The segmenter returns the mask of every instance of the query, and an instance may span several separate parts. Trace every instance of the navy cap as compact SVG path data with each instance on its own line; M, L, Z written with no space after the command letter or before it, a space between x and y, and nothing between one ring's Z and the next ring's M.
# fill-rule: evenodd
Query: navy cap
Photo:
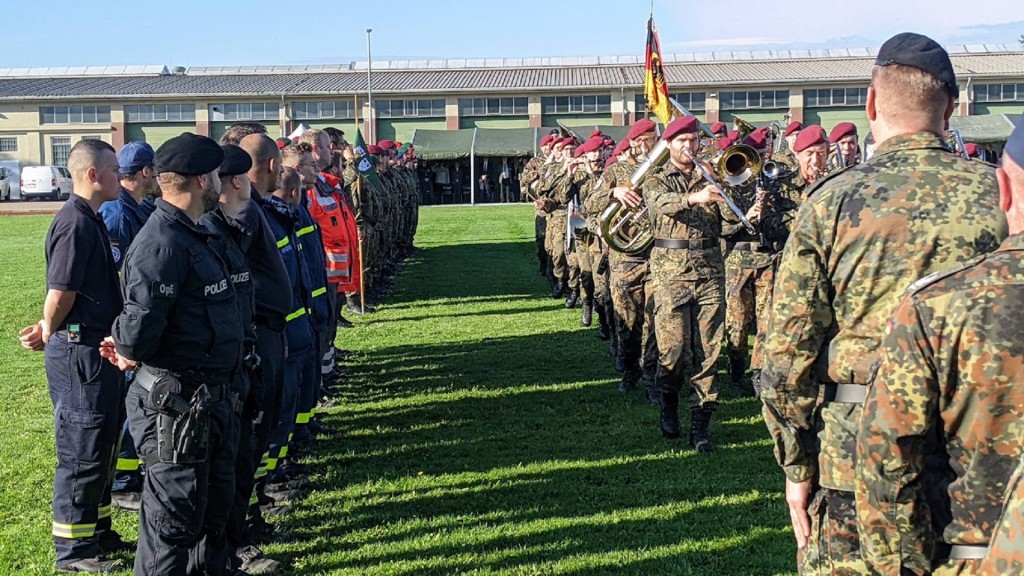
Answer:
M132 174L146 167L152 167L154 163L155 153L153 149L148 143L141 141L134 141L126 144L117 154L120 174Z
M1012 159L1018 166L1024 166L1024 115L1018 119L1017 124L1006 144L1004 150L1004 154Z
M154 165L157 173L169 172L185 176L193 176L207 174L216 170L224 159L224 153L220 146L213 140L207 137L186 132L167 141L156 151Z
M224 157L219 169L219 176L233 176L247 173L252 168L252 158L247 152L238 146L230 144L220 146L224 153Z
M892 37L883 44L878 52L875 64L881 66L896 64L913 67L923 71L937 79L954 96L958 96L959 92L953 67L948 54L940 45L933 40L920 34L905 32Z

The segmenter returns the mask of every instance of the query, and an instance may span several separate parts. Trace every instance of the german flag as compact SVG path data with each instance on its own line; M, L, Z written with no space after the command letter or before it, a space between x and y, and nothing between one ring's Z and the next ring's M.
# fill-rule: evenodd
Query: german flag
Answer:
M672 120L672 109L669 99L669 94L661 56L660 44L652 16L648 21L647 34L644 93L647 109L654 113L661 122L666 125Z

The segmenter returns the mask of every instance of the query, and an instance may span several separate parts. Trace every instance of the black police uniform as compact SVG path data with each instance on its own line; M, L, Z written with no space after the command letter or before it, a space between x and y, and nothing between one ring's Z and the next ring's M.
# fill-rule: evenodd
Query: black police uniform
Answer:
M122 274L124 310L114 323L113 336L119 354L142 363L129 389L126 402L131 431L147 469L143 490L135 573L139 575L202 573L219 574L225 565L223 532L234 495L234 424L229 388L242 363L245 327L238 308L237 293L219 238L175 207L158 198L155 210L126 256Z
M113 535L110 522L110 490L119 425L123 412L123 378L117 369L99 355L99 346L123 306L117 287L117 271L103 221L83 198L73 193L52 221L46 240L46 267L47 289L77 292L74 303L63 323L55 327L45 346L45 364L50 396L53 403L57 457L52 508L52 530L56 547L56 559L58 567L101 555L104 536Z

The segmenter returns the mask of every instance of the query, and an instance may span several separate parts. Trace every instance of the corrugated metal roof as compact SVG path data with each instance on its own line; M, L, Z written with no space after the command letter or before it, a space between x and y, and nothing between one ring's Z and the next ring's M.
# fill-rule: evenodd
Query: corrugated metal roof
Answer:
M122 75L92 75L5 77L0 70L0 99L67 99L152 97L306 95L315 96L352 94L366 92L366 72L353 65L290 67L250 67L189 69L185 74L151 74L126 70ZM393 69L373 70L373 90L379 94L485 93L579 91L642 87L644 73L642 63L594 64L602 59L572 59L542 59L540 64L519 58L520 66L496 67L491 60L446 61L447 67ZM845 50L845 57L792 58L793 51L775 53L773 58L678 61L665 63L668 84L676 90L752 85L867 82L874 58ZM1024 52L971 52L969 46L951 56L959 77L1011 79L1024 78ZM575 65L549 65L555 61L576 60Z

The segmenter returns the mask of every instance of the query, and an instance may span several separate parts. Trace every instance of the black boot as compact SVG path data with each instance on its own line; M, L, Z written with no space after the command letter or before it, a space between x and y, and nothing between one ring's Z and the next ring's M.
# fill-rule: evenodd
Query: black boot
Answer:
M680 423L678 409L679 396L678 392L670 392L662 391L661 396L660 426L662 435L668 439L678 439L681 435Z
M592 302L584 301L582 307L581 322L582 326L586 327L590 327L592 325L593 307Z
M714 452L714 446L711 441L709 427L713 412L714 411L707 407L691 408L690 445L696 449L699 454L707 454Z
M746 354L741 350L728 349L730 384L733 391L740 395L746 395L748 390L745 379L745 373L747 365Z
M338 328L353 328L354 324L348 320L341 314L339 309L337 324Z
M544 261L539 262L538 275L541 277L545 277L547 274L547 269L548 267L546 262Z
M347 295L347 310L351 313L358 315L362 315L367 312L371 312L374 310L369 306L363 307L358 294L353 293Z
M761 377L761 369L752 369L752 381L753 389L755 397L759 399L761 398L762 388L760 379Z
M575 287L566 299L565 303L565 307L568 309L576 308L575 307L579 301L580 296L579 289Z
M599 322L598 338L606 341L610 339L610 333L604 306L598 306L596 310Z
M625 394L633 391L637 389L637 385L640 375L634 371L625 371L621 379L618 389L619 392Z
M561 298L565 290L565 285L560 282L556 281L553 283L552 294L553 298L557 299Z
M656 406L661 406L661 401L662 391L659 382L655 376L649 376L645 374L641 377L645 384L646 397L650 404Z

